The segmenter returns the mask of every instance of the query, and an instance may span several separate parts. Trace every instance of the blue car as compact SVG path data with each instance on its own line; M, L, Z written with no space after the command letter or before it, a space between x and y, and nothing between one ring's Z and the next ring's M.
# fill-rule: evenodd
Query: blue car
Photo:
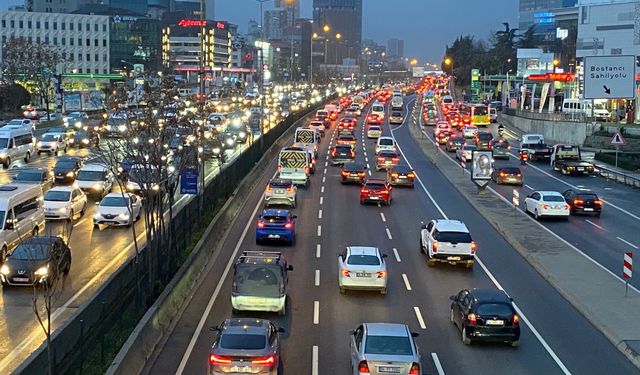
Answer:
M258 244L269 241L283 241L293 246L295 239L295 222L296 216L292 214L289 210L275 209L265 209L259 218L256 227L256 243Z

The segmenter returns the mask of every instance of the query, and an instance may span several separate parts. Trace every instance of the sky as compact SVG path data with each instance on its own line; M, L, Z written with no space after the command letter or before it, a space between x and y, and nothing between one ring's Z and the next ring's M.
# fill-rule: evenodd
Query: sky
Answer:
M502 22L508 22L513 27L517 27L519 1L514 0L364 0L363 27L363 38L372 39L383 45L392 37L405 40L405 56L411 58L417 58L420 63L439 63L444 53L446 45L451 43L457 36L471 34L477 39L487 40L489 33L503 28ZM254 0L216 0L216 18L240 25L240 32L246 32L249 19L260 19L258 2ZM312 0L300 0L301 4L301 18L312 18ZM0 0L0 9L5 10L9 5L24 4L24 0ZM269 1L264 6L265 10L272 7L273 2Z

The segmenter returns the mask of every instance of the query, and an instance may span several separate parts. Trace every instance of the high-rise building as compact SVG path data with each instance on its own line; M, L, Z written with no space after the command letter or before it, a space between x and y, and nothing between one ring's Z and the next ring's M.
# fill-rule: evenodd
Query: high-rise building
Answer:
M327 41L327 62L341 64L345 58L355 59L360 55L362 40L362 18L363 0L313 0L313 17L318 33L322 35ZM326 24L330 29L329 33L324 33L323 28ZM336 37L339 33L340 37Z
M274 9L272 10L268 10L264 12L264 37L268 40L279 40L283 39L285 31L287 27L287 12L283 9Z
M284 9L287 14L286 22L287 26L293 25L298 18L300 18L300 0L275 0L274 5L276 9Z
M388 40L387 45L387 50L386 52L388 57L397 58L404 57L404 40L394 38Z

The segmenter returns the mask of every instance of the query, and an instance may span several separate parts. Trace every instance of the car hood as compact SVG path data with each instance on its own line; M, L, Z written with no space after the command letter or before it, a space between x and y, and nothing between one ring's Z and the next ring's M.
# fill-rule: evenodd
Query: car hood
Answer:
M55 167L52 169L54 173L65 173L65 174L69 172L73 172L75 170L72 168L65 168L59 167Z
M17 273L17 270L25 270L27 275L33 273L39 268L48 264L47 260L29 260L13 259L10 257L8 257L5 262L5 265L7 265L12 273Z
M127 214L129 214L128 209L125 207L112 207L98 206L96 210L96 213L102 215L118 215L122 213Z
M79 188L90 188L97 184L101 186L103 186L107 183L105 181L101 180L97 181L79 180L76 179L75 183L76 183Z
M70 206L70 202L68 201L50 201L44 200L44 208L47 209L57 209Z

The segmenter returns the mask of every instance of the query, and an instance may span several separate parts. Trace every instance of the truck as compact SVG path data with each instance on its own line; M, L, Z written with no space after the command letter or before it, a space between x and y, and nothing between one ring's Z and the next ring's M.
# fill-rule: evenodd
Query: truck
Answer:
M290 180L296 185L301 185L308 186L310 173L309 153L306 149L298 147L286 147L281 150L279 154L278 163L279 178L283 179Z
M551 155L552 149L545 142L544 138L542 134L523 134L521 141L521 150L525 151L528 153L530 161L549 159Z
M339 109L337 105L333 104L327 104L326 106L325 104L324 110L327 111L329 118L333 121L337 120Z
M565 175L576 174L588 175L594 172L595 168L593 164L587 161L582 160L580 147L576 145L571 145L559 144L553 146L550 161L551 166L555 171L559 171Z
M317 158L318 152L318 146L320 137L316 130L312 128L304 128L300 127L296 129L294 137L294 147L303 148L312 151L315 158Z

